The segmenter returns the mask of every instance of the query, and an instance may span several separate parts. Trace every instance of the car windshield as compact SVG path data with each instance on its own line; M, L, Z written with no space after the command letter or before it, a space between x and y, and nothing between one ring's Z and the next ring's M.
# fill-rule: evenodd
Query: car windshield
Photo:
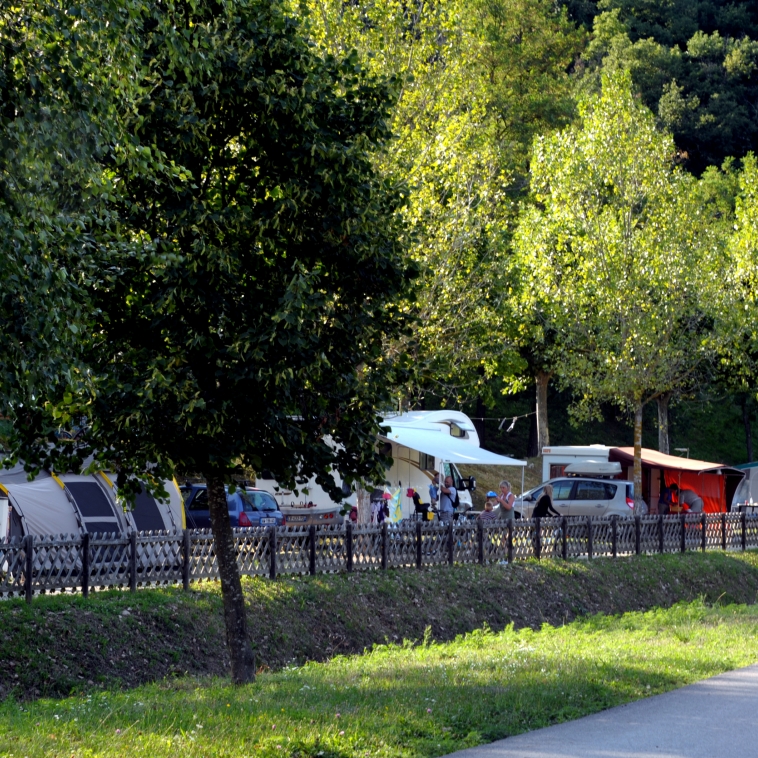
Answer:
M274 511L278 510L276 502L270 494L266 492L248 490L245 495L258 511Z

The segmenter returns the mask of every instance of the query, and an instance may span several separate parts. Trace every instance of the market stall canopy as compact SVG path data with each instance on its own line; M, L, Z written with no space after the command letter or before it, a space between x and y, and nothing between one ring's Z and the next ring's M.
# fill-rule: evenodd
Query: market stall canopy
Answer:
M443 431L427 430L408 428L391 428L388 432L385 427L385 434L380 435L380 439L395 443L404 447L424 453L449 463L511 466L525 467L527 462L488 451L463 439L453 437Z

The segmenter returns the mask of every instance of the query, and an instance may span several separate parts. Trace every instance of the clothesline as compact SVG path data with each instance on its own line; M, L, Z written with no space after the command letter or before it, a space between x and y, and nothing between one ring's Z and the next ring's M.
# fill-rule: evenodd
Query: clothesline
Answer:
M526 418L537 413L536 411L531 412L519 415L502 417L472 417L472 421L484 421L488 420L500 422L498 430L501 430L506 421L511 420L511 425L506 429L506 433L512 431L518 419Z
M473 420L482 420L501 421L505 419L510 419L514 418L518 419L527 417L536 414L536 411L535 411L524 414L515 416L495 417L469 417Z

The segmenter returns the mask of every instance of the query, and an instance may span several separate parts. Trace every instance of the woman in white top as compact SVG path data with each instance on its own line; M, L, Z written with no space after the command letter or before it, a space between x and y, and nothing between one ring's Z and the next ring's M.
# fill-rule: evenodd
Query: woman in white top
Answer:
M514 509L515 497L511 490L510 483L506 480L500 481L500 493L497 497L497 501L500 506L501 519L502 518L509 520L514 518Z

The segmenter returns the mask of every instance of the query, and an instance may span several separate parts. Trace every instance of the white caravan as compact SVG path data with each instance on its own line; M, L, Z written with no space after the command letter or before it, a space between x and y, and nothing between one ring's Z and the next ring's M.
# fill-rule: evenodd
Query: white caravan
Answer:
M526 462L481 449L478 435L470 418L460 411L440 410L436 411L415 411L385 417L382 423L383 433L379 435L378 442L393 459L391 467L387 469L384 481L366 484L369 497L380 497L386 488L393 497L399 489L403 519L411 517L415 511L412 495L414 490L420 495L422 502L429 503L429 489L435 469L443 477L449 475L453 477L461 505L471 508L470 482L461 476L456 464L513 466L525 468ZM272 479L258 479L255 486L273 493L289 524L312 522L312 515L338 512L346 505L355 505L357 498L354 492L337 505L313 480L300 487L297 497L292 491L283 489ZM335 473L335 481L340 484L339 476Z
M564 476L567 466L588 461L608 462L610 446L597 444L580 446L560 446L542 447L543 460L542 481L545 482L552 479Z

